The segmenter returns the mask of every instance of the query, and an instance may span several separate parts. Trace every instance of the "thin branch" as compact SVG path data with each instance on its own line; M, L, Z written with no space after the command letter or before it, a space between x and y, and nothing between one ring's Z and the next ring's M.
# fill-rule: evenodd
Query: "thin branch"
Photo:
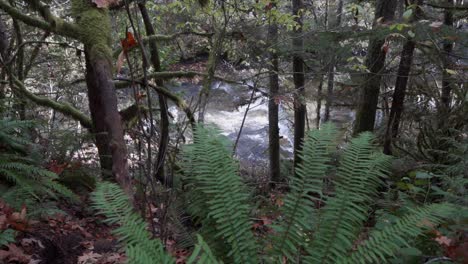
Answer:
M76 39L80 39L80 29L77 25L71 24L67 22L60 18L56 17L52 15L48 16L48 20L46 21L36 18L25 13L13 7L3 0L0 0L0 9L4 10L7 13L12 17L19 20L28 25L33 27L42 29L46 31L50 31L59 34L63 36L70 37ZM42 5L37 8L41 10ZM43 13L46 15L48 13ZM53 23L50 22L53 20Z
M41 97L34 94L27 90L23 83L14 76L10 76L12 77L13 85L15 89L26 97L33 102L39 105L49 107L55 110L80 122L82 126L89 129L93 127L91 119L79 110L67 103L61 103L57 102L45 97Z
M466 11L468 10L468 6L460 5L451 6L447 5L442 5L435 3L426 3L426 5L434 8L443 9L453 10Z
M195 125L195 121L194 116L191 110L185 100L174 94L169 91L168 89L161 87L148 83L148 86L152 88L154 91L163 95L172 101L182 110L183 110L193 127ZM129 84L134 83L138 83L139 85L143 85L143 81L141 80L134 80L123 78L116 78L117 82L116 81L115 85L117 89L126 88Z

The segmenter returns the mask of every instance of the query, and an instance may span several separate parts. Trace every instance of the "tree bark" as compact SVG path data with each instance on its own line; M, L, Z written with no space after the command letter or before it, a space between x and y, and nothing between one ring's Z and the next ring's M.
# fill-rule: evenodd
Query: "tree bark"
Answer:
M335 74L334 74L335 62L334 53L328 69L327 80L327 95L325 105L325 109L324 122L328 122L330 118L331 106L333 100L334 80Z
M270 52L270 71L269 78L270 94L268 107L269 129L269 155L270 177L271 182L274 184L281 181L280 170L280 155L279 132L279 128L278 124L279 120L279 109L276 97L279 92L279 79L278 75L279 67L279 59L276 50ZM270 46L274 45L278 39L278 27L275 21L271 21L269 27Z
M366 65L369 72L361 89L360 101L356 115L356 120L354 130L355 135L365 131L373 131L375 122L375 116L378 104L381 80L381 75L384 68L386 53L382 48L385 43L385 38L379 37L370 39L366 61ZM394 18L397 1L393 0L378 0L376 4L376 10L375 15L374 28L378 28L377 21L381 23L390 23Z
M397 137L401 118L404 108L404 104L409 76L411 69L415 47L415 42L410 39L404 44L401 55L395 87L392 99L392 105L388 121L384 142L384 153L389 155L392 154L392 142ZM416 7L414 7L414 17L411 22L413 22L420 18L421 14L420 6L421 6L424 0L415 0Z
M331 106L333 102L334 79L335 77L335 69L337 57L336 52L337 54L337 50L336 48L332 48L331 58L330 63L328 69L328 74L327 79L328 77L327 88L327 94L325 108L325 113L324 120L325 122L329 121L330 118ZM332 25L336 28L338 28L341 24L343 8L343 0L339 0L336 10L336 14L337 18L334 25ZM327 29L329 29L329 25L327 25Z
M155 171L154 171L156 179L166 186L168 187L172 187L172 179L168 178L165 172L164 164L168 145L169 141L169 118L167 100L165 96L162 93L158 92L158 99L160 106L160 117L161 121L160 128L160 139L158 151L158 155L157 160L155 164ZM161 71L161 66L158 48L156 41L149 41L150 55L150 59L156 73ZM145 3L139 3L138 5L144 22L146 33L148 37L155 35L155 31L152 25L150 17L148 14ZM155 78L156 85L163 88L164 84L162 79Z
M117 181L128 195L132 198L133 193L126 155L126 148L121 120L117 105L117 98L112 76L111 26L108 9L98 9L86 0L72 0L72 12L77 23L70 23L54 16L47 6L36 0L27 0L31 7L42 16L43 20L28 15L10 5L6 1L0 0L0 8L6 12L14 19L18 19L28 25L81 41L85 46L86 68L86 80L87 84L90 110L92 118L93 128L96 138L96 145L98 149L102 170L112 172L112 179Z
M316 129L318 129L320 128L321 120L321 109L323 93L322 92L323 88L324 76L321 72L320 75L320 79L317 94L317 99L316 118Z
M93 129L100 158L101 165L105 178L116 180L129 196L133 198L133 191L127 161L127 154L121 117L118 109L116 92L112 74L113 70L111 55L111 30L109 14L107 10L99 10L83 0L80 5L75 9L78 13L78 24L82 30L81 34L84 43L86 64L86 80L88 91L89 106L93 123ZM109 177L109 170L113 177Z
M441 100L442 114L442 119L446 117L443 116L448 113L451 103L451 89L452 91L451 84L452 86L451 75L445 70L451 68L451 62L450 55L453 49L453 44L451 40L444 40L443 49L444 53L443 58L442 86ZM453 11L449 9L444 9L444 24L448 27L453 27L454 20L453 15ZM454 2L453 0L445 0L447 6L453 6Z
M298 25L294 31L293 44L293 76L295 89L294 106L294 162L295 166L301 162L299 154L302 149L302 144L305 132L306 105L305 104L305 83L304 64L302 56L303 48L302 24L303 26L302 17L300 11L303 7L303 3L302 0L293 0L292 3L293 14L295 17L295 21Z
M384 154L392 154L392 148L391 148L393 140L397 137L400 121L404 107L404 101L406 93L408 79L411 69L412 62L415 45L414 41L410 40L404 44L401 56L400 65L399 64L398 74L395 86L395 90L393 94L392 105L388 121L384 143Z

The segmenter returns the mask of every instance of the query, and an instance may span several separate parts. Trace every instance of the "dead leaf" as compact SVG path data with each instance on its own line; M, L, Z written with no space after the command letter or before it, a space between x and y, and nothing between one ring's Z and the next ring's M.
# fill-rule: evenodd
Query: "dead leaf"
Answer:
M132 48L138 45L132 33L130 32L126 32L126 37L125 39L121 39L121 43L123 51L126 53Z
M107 8L114 5L116 5L120 2L117 0L92 0L93 3L97 5L95 6L98 8Z
M387 54L389 51L389 46L388 42L385 42L383 46L382 44L382 48L381 48L384 53Z
M28 264L31 260L31 256L24 254L24 252L18 247L14 244L11 244L7 246L9 250L0 250L0 263L11 263Z
M445 246L450 246L452 242L453 241L449 238L445 236L439 236L440 237L436 237L434 240L440 244L440 245Z
M41 241L33 238L25 238L20 241L22 242L20 242L23 247L30 247L36 245L43 249L45 248Z
M92 252L89 252L85 253L81 256L78 257L78 261L77 264L96 264L97 262L102 256L103 255Z

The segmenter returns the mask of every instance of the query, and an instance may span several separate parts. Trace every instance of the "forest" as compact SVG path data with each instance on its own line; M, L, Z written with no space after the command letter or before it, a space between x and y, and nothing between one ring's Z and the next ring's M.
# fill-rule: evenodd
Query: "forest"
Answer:
M0 0L0 264L238 264L287 263L324 264L384 263L399 264L468 263L468 1L457 0Z

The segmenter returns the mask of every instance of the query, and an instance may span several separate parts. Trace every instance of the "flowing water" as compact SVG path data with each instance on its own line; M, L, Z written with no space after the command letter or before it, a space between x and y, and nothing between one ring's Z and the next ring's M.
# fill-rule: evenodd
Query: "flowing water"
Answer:
M244 125L237 145L236 154L241 162L245 164L262 163L268 161L268 98L263 97L260 92L256 92L250 105L248 105L252 92L247 86L230 84L217 82L212 85L210 96L205 115L205 122L217 126L225 136L235 142L238 136L246 110L248 110ZM293 150L293 112L291 103L285 102L279 102L279 119L281 155L283 159L288 159L292 158ZM345 131L348 128L354 119L354 111L346 107L336 107L331 113L331 120ZM188 102L192 98L196 98L202 86L186 83L170 87L171 90L182 94ZM307 103L307 109L309 118L308 122L311 129L315 128L316 124L316 103L311 100ZM177 121L183 115L176 106L171 106L170 110Z

